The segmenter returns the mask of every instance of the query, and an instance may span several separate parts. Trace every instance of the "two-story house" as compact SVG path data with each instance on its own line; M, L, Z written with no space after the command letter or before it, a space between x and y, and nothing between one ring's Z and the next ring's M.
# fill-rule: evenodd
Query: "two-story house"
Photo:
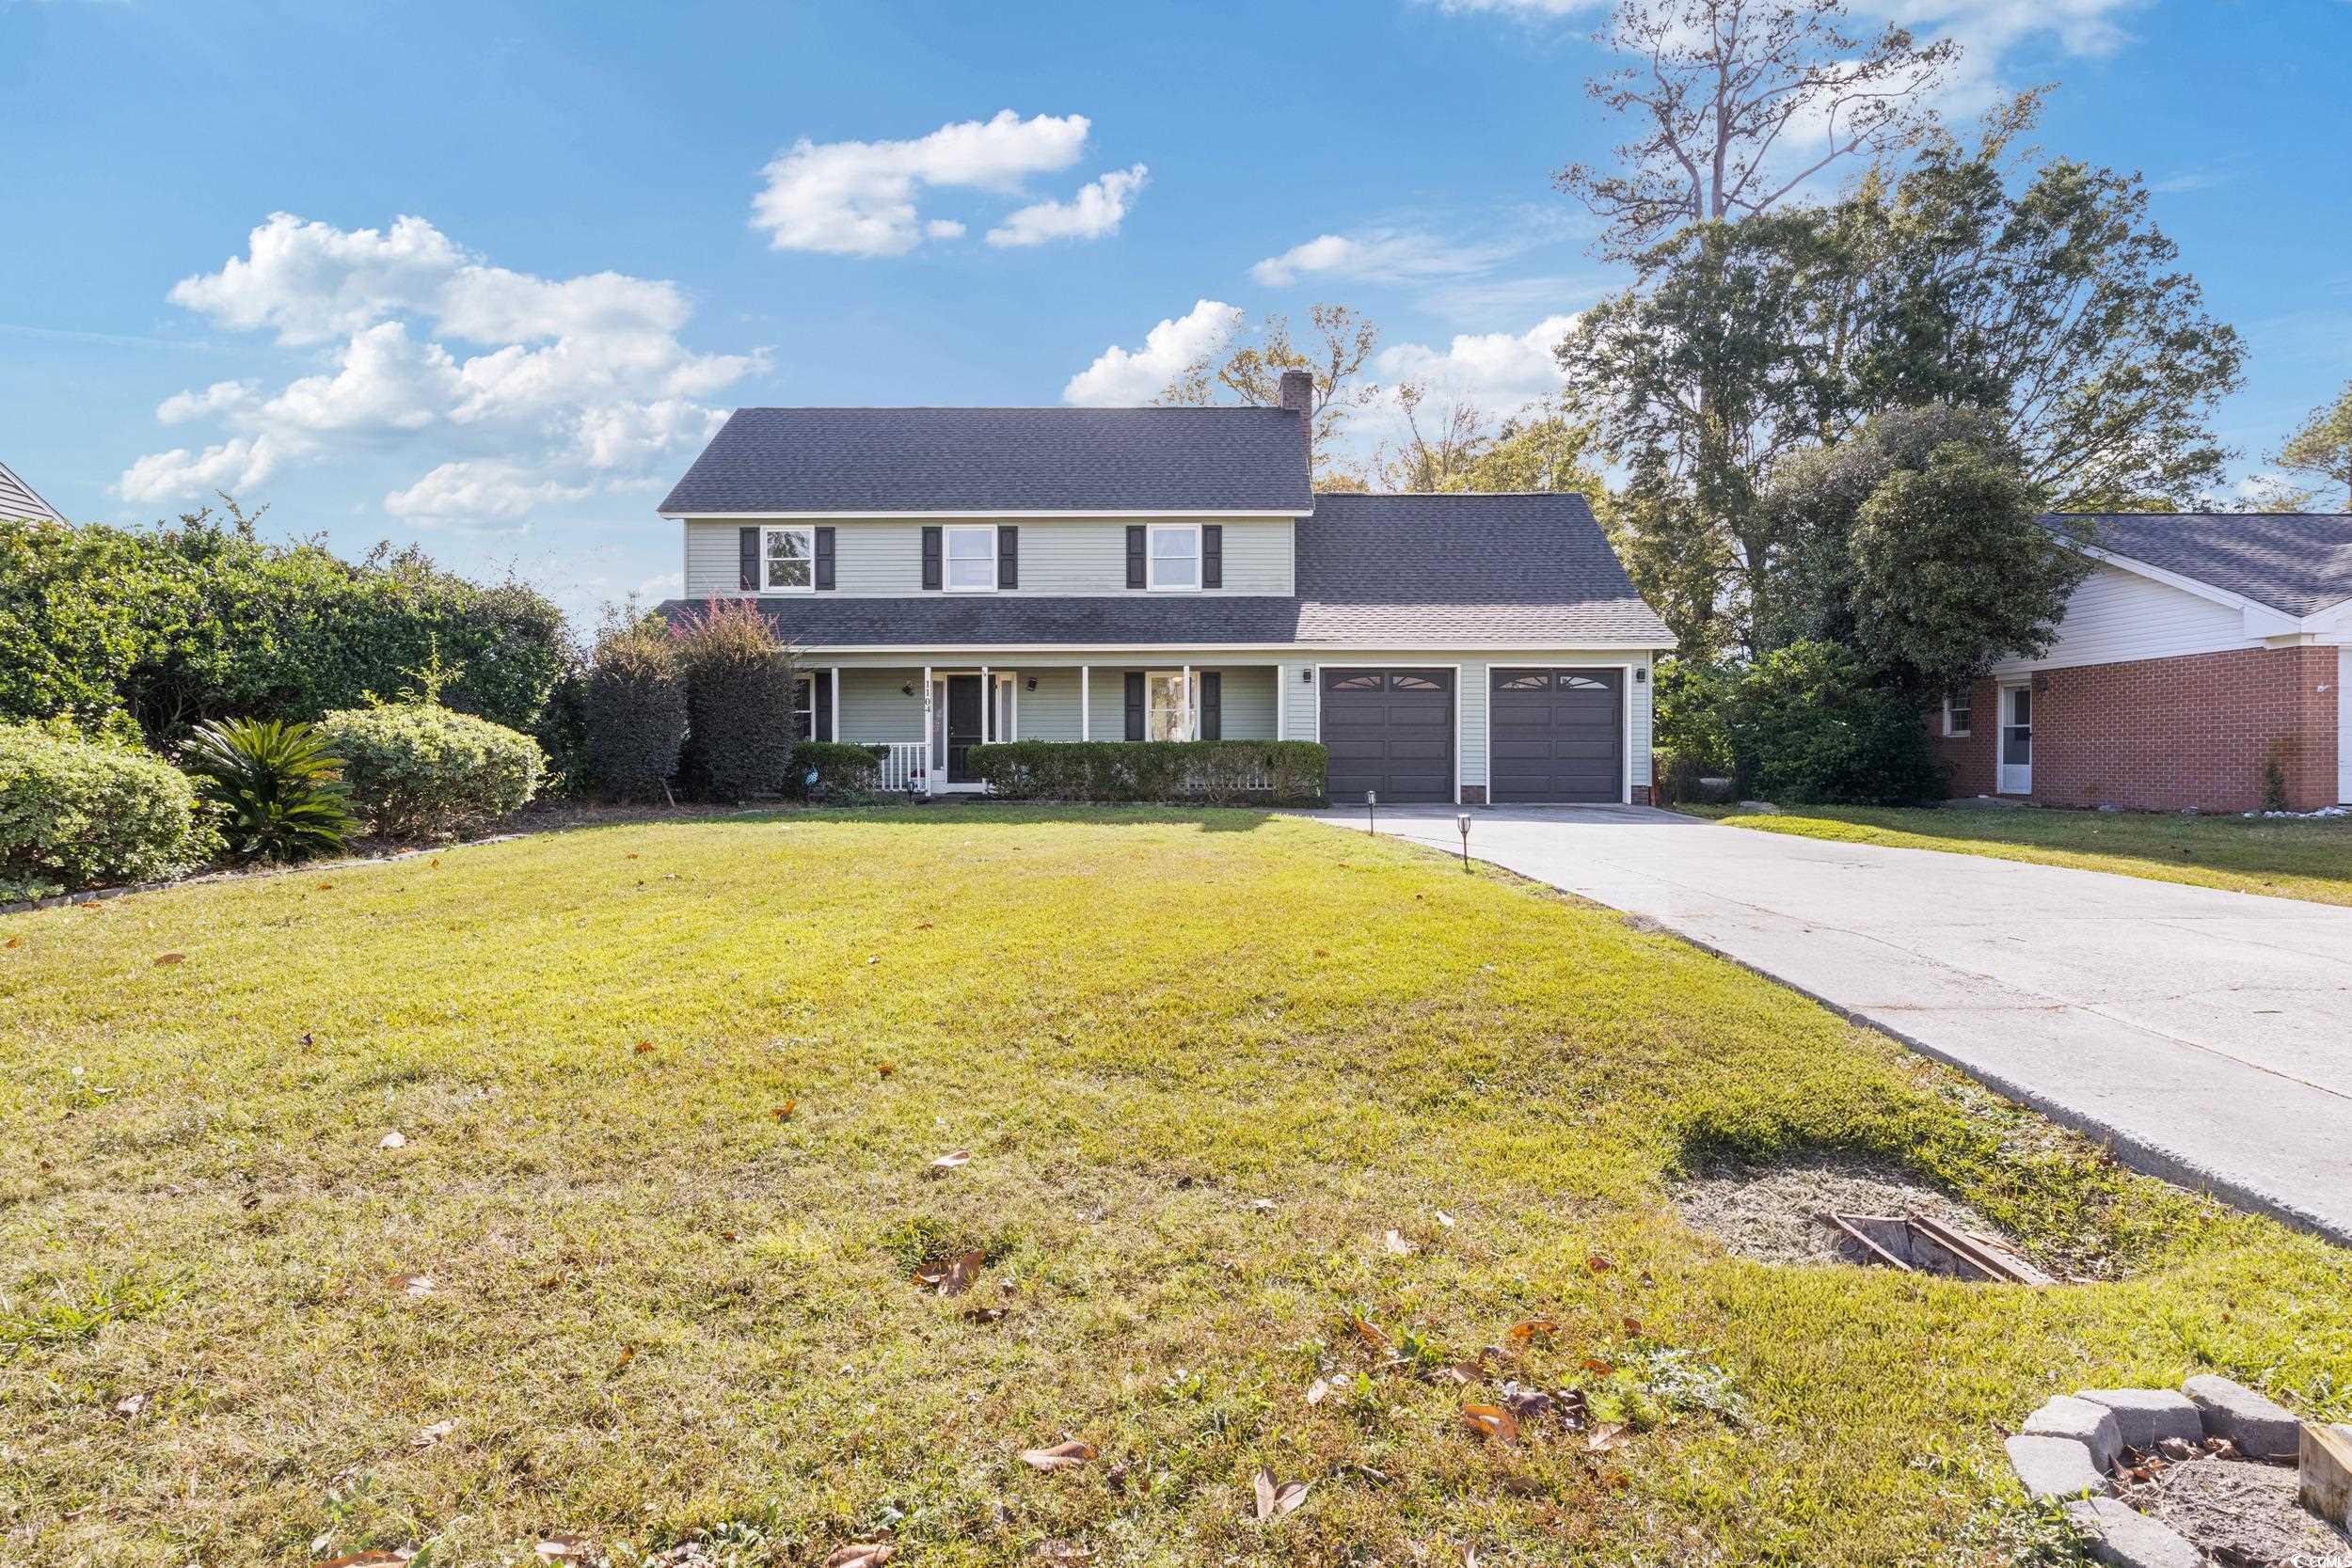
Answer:
M970 747L996 740L1310 739L1327 746L1330 798L1399 801L1647 801L1652 662L1673 639L1635 592L1581 495L1322 494L1309 484L1309 380L1293 372L1277 408L746 408L735 413L660 508L684 529L685 594L661 609L675 619L716 598L753 598L803 661L804 734L887 747L884 786L935 793L979 788L964 764Z

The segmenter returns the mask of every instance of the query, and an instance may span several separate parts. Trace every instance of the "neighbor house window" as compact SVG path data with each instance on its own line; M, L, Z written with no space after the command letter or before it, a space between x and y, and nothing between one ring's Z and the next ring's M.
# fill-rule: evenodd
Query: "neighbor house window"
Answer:
M1944 702L1944 735L1947 737L1967 737L1971 732L1971 720L1970 696L1964 692L1948 696Z
M996 588L998 578L996 531L993 526L975 527L948 527L945 531L945 589L949 592L992 592Z
M809 527L769 527L762 530L763 592L814 592L814 529Z
M1152 525L1149 531L1147 588L1153 590L1197 590L1200 585L1200 535L1197 525Z
M1150 740L1182 740L1190 738L1191 727L1187 684L1183 672L1154 672L1147 675L1148 710L1146 735Z

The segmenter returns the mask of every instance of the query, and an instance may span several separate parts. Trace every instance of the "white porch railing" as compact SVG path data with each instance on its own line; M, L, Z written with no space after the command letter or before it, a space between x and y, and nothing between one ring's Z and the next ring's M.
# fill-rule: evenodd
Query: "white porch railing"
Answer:
M883 791L917 792L925 788L928 745L924 742L893 742L882 743L886 752L881 762L879 786Z

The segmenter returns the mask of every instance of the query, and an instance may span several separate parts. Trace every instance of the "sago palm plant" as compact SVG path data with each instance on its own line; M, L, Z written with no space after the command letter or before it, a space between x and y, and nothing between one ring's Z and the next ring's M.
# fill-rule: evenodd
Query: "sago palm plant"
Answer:
M182 767L197 781L199 795L223 810L222 831L233 852L245 860L298 861L340 849L355 825L341 775L342 760L331 754L310 723L239 719L199 724L182 752Z

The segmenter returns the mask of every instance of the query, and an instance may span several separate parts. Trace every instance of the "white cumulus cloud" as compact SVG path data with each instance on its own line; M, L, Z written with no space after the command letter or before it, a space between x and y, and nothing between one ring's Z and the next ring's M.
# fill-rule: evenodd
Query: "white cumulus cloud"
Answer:
M768 232L772 248L859 257L896 256L914 249L925 236L952 239L964 231L960 222L921 218L916 199L925 187L963 188L1017 197L1029 177L1067 169L1080 158L1091 125L1086 116L1037 116L1025 119L1007 108L989 119L949 123L921 137L906 140L816 142L804 137L769 162L753 204L752 225Z
M1381 350L1374 361L1380 380L1390 385L1408 381L1422 387L1439 403L1469 402L1494 413L1506 413L1557 391L1563 379L1552 352L1575 325L1574 315L1552 315L1519 333L1456 334L1443 349L1422 344L1399 344Z
M1272 287L1288 286L1310 275L1380 283L1412 282L1485 273L1518 251L1516 245L1452 242L1423 230L1383 229L1349 235L1326 233L1254 263L1249 275L1260 284Z
M271 393L257 380L226 381L165 398L156 412L163 424L216 423L224 438L140 457L116 483L125 499L150 502L258 484L287 465L415 443L440 463L386 500L394 515L416 517L516 517L519 508L581 499L596 487L650 478L650 465L675 458L705 441L723 412L704 403L765 365L764 355L697 353L681 341L692 305L676 284L606 271L555 279L488 263L420 217L401 216L386 229L345 230L278 213L251 231L246 254L173 287L169 298L225 328L269 333L306 366Z
M1203 298L1182 317L1163 320L1149 331L1141 347L1133 350L1113 344L1068 381L1061 394L1063 403L1086 406L1129 406L1148 404L1192 364L1221 350L1233 339L1242 322L1242 310L1229 304Z
M1046 200L1019 209L986 235L989 244L999 246L1026 246L1062 239L1094 240L1116 232L1133 199L1148 180L1148 166L1138 164L1124 171L1111 171L1083 186L1070 201Z

